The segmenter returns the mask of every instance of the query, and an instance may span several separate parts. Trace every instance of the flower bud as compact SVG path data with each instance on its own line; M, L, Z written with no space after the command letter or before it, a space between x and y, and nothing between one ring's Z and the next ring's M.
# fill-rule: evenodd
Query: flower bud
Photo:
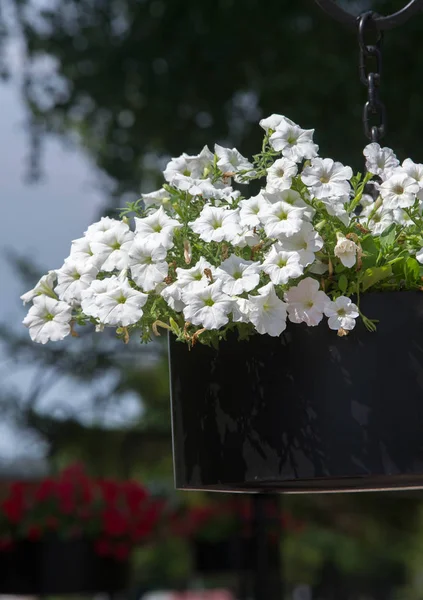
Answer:
M334 253L336 257L340 260L343 265L348 268L352 268L356 263L358 247L352 240L348 239L341 233L337 232L337 237L338 241L334 249Z
M324 219L315 225L314 226L315 230L320 231L326 224L326 220Z

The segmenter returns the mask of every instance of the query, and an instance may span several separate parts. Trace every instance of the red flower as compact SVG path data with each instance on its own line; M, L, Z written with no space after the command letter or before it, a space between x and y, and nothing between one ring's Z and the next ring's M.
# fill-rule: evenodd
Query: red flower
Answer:
M62 480L62 481L57 482L56 491L57 489L57 495L59 502L60 510L65 514L71 514L74 510L75 506L74 491L72 483L69 481Z
M119 487L118 483L113 481L107 480L99 480L99 486L103 497L107 504L115 504L119 496Z
M93 483L88 481L86 481L82 482L81 493L81 499L84 504L89 504L94 500L95 496L95 487Z
M129 481L123 484L123 490L126 497L126 502L130 511L135 514L140 508L140 507L145 501L148 496L148 494L146 490L136 482Z
M35 492L34 496L37 501L43 501L53 496L55 491L56 486L56 482L52 479L46 479L41 481Z
M15 498L12 496L5 500L2 504L2 510L3 512L11 523L16 524L20 522L23 516L24 512L24 503L23 498Z
M12 483L10 487L11 491L11 496L15 497L16 498L23 498L27 490L28 486L28 485L23 482L19 481L17 481Z
M83 465L79 463L75 463L70 465L63 470L61 474L61 479L86 480L87 478L86 472Z
M128 528L128 524L127 521L119 511L115 508L109 508L103 511L103 517L104 529L105 533L111 536L120 536L126 533Z

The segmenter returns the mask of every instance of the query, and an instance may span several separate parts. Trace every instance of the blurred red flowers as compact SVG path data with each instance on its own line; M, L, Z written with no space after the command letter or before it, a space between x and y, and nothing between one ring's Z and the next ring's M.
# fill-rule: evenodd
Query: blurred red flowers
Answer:
M113 556L119 560L125 560L134 546L145 540L154 532L163 510L163 502L152 497L147 489L135 481L120 481L89 477L81 465L72 465L64 470L56 477L51 477L35 482L27 482L17 481L0 485L0 550L5 550L19 539L28 539L34 541L54 535L67 539L82 537L92 540L98 554Z

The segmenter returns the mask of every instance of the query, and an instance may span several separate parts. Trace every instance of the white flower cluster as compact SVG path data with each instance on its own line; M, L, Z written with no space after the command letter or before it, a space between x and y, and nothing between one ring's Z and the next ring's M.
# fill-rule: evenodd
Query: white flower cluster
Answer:
M420 215L423 209L423 165L414 163L411 159L406 158L401 165L391 149L387 148L381 148L379 144L373 142L365 148L364 153L366 160L366 168L379 177L380 181L374 185L380 195L380 200L375 202L372 197L366 196L362 201L364 208L362 212L360 221L368 227L374 235L379 235L393 223L407 227L415 224L410 216L408 209L418 206ZM421 249L417 256L418 261L423 263Z
M23 302L34 302L24 322L34 342L58 341L74 331L73 326L92 322L98 331L111 326L126 340L132 330L139 328L144 342L160 327L171 329L181 340L210 342L232 328L245 335L256 333L279 337L289 322L317 326L326 315L329 327L343 336L353 329L360 312L349 296L383 283L394 288L404 275L397 272L400 259L395 244L400 243L404 259L423 262L421 217L423 204L423 166L406 159L401 166L391 150L372 143L364 149L368 174L354 176L351 168L328 158L319 158L312 130L304 130L283 115L273 115L259 123L266 133L262 152L251 163L236 150L216 145L213 153L206 146L196 157L185 154L170 161L163 173L166 181L160 190L141 196L143 201L128 206L128 214L134 215L132 228L126 215L120 220L105 217L88 228L83 237L72 242L70 254L61 268L47 273L31 291L22 296ZM406 272L411 289L416 286L421 274L407 261ZM254 195L242 192L252 180L265 178L263 187ZM373 195L367 193L366 185L372 187Z

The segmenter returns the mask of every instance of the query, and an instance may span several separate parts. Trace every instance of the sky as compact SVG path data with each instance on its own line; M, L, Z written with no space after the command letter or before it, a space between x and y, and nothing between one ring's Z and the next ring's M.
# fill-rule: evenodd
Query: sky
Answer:
M81 151L65 149L62 144L54 140L47 140L42 160L44 178L38 184L25 183L27 153L29 140L24 126L25 113L17 82L0 85L0 133L3 150L0 161L1 201L0 240L0 321L26 332L21 322L26 313L19 296L27 290L15 273L7 257L7 252L12 251L32 258L44 271L60 267L69 253L71 240L81 236L89 224L96 220L104 200L99 185L99 176L89 159ZM60 381L43 400L42 409L49 412L69 412L68 398L72 398L71 410L87 423L94 420L88 399L93 390L76 386L68 381ZM44 448L37 439L26 434L22 436L19 429L0 419L0 464L33 456L43 456ZM30 366L22 372L3 354L0 358L0 383L26 394L35 372ZM139 414L138 402L128 396L122 407L106 416L107 425L129 422ZM107 387L111 383L106 380L101 383Z

